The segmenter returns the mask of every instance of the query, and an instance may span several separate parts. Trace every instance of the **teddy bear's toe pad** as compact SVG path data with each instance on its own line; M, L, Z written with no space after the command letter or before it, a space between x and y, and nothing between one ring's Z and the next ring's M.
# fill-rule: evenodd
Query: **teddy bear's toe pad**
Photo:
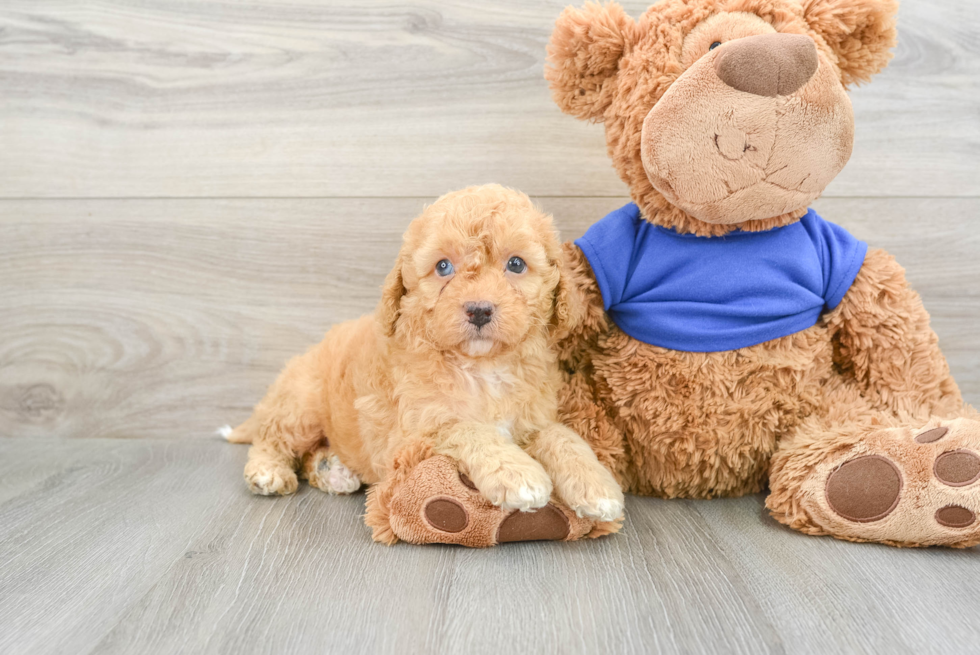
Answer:
M940 482L953 487L966 486L976 481L980 476L980 457L970 451L961 449L943 453L936 460L933 468L935 476Z
M921 444L927 444L936 442L943 438L949 431L947 427L938 427L923 432L914 438L914 441Z
M976 519L975 513L964 507L953 505L949 505L938 510L935 515L936 521L941 525L952 528L963 528L968 527L974 523Z
M832 509L841 516L849 520L859 522L877 521L887 516L897 507L902 487L902 477L896 465L883 457L875 455L867 455L850 460L834 471L828 479L826 490L827 500Z

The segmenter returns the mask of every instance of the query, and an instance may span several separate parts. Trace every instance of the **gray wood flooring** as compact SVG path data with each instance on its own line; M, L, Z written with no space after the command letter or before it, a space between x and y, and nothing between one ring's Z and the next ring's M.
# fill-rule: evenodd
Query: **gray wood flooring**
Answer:
M363 497L335 498L304 486L294 498L251 497L240 479L246 449L212 440L58 440L0 438L0 652L9 653L606 653L826 653L830 652L911 653L976 650L976 552L906 550L805 537L778 526L764 514L761 497L700 502L629 498L628 529L619 535L589 542L510 544L483 552L453 547L374 545L361 520Z
M513 544L490 550L374 545L361 521L364 497L335 498L305 487L292 499L254 498L240 480L246 450L211 439L215 426L243 419L286 359L316 341L330 325L371 311L405 226L427 201L467 184L497 181L526 191L551 213L567 239L627 199L608 161L601 127L563 116L552 103L542 76L545 42L565 0L439 1L217 0L3 0L0 4L0 653L462 653L980 652L980 562L977 551L910 551L801 536L776 525L764 514L761 497L695 502L630 498L624 533L594 542ZM980 404L980 5L956 0L903 0L896 59L874 82L851 92L858 126L854 156L817 205L819 213L899 257L930 311L942 346L967 399ZM637 17L648 3L628 1L626 10Z

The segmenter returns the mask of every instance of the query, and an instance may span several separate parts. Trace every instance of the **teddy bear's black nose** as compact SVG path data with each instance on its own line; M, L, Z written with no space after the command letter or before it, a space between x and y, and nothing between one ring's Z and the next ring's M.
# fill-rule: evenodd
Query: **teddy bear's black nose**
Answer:
M494 310L494 306L488 302L468 302L464 304L464 309L468 318L469 322L473 324L479 328L485 325L491 321Z
M761 96L789 95L801 87L811 78L818 68L818 58L814 41L809 36L794 34L772 33L737 39L717 48L718 54L714 63L719 78L732 88Z

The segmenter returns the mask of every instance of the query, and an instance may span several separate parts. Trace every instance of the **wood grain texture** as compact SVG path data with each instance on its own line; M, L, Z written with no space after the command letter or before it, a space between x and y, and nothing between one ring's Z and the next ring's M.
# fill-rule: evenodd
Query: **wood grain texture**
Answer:
M687 653L970 652L980 638L975 593L980 577L973 552L904 550L797 535L770 520L763 512L761 497L706 501L671 501L629 497L627 529L620 535L587 542L511 544L482 552L453 547L380 546L373 543L361 520L364 496L332 497L304 485L294 498L251 497L240 476L247 449L214 441L0 439L0 462L44 460L33 486L0 502L0 653L130 654L389 653Z
M628 522L622 535L591 542L514 544L492 550L374 545L362 523L363 497L333 498L304 486L294 498L251 497L240 477L247 450L207 438L218 424L244 419L286 359L317 341L328 326L372 310L404 228L427 200L466 184L497 181L537 195L569 239L627 199L607 159L602 129L562 115L552 103L542 75L545 43L566 0L410 1L251 0L247 2L4 0L0 5L0 653L381 653L681 653L972 652L980 641L976 595L980 579L974 552L910 551L801 536L770 521L758 496L705 502L628 498ZM968 401L980 404L980 239L975 226L980 210L980 3L955 0L902 0L897 58L875 82L852 93L858 135L852 160L816 207L824 216L896 255L930 310L945 353ZM622 4L635 17L647 0Z
M566 0L418 1L396 4L385 1L256 0L248 2L107 1L81 4L68 1L4 0L0 14L0 197L242 197L435 196L466 184L496 181L546 196L620 196L626 192L607 160L602 129L562 115L551 101L542 73L547 39ZM902 0L899 44L893 64L875 82L852 93L858 134L852 161L827 192L831 196L980 196L980 38L980 3L957 0ZM634 18L648 6L647 0L623 3Z
M0 435L86 437L208 437L219 424L244 420L286 360L319 340L329 325L373 311L383 278L395 259L403 229L424 204L418 199L340 199L332 200L180 200L0 201L0 380ZM980 318L980 236L974 228L980 199L826 199L817 204L818 211L876 246L888 249L907 267L909 279L923 296L954 373L969 401L980 404L980 345L976 327ZM576 238L597 218L627 201L623 198L543 198L538 202L554 215L565 238Z

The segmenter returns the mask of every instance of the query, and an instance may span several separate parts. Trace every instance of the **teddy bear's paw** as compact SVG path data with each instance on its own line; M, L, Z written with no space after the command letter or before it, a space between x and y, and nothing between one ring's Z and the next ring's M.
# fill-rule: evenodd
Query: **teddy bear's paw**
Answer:
M851 452L824 472L822 488L810 510L815 518L824 517L826 522L823 526L828 532L842 537L906 545L938 545L968 547L980 543L980 525L977 515L980 510L980 423L965 418L951 421L933 421L916 429L900 428L872 432L859 449Z
M315 453L311 462L304 462L304 471L311 486L332 494L350 494L359 490L362 484L360 478L340 461L336 455L328 454L325 450Z
M298 487L298 479L296 473L285 463L250 460L245 467L244 476L251 492L258 495L286 495L294 493Z
M458 471L455 461L446 456L434 456L417 465L409 477L392 495L388 518L392 531L399 539L412 543L448 543L476 547L485 547L505 542L543 540L573 540L585 536L596 526L593 521L577 517L575 513L546 497L542 506L532 511L508 510L495 505L485 498L469 478Z

